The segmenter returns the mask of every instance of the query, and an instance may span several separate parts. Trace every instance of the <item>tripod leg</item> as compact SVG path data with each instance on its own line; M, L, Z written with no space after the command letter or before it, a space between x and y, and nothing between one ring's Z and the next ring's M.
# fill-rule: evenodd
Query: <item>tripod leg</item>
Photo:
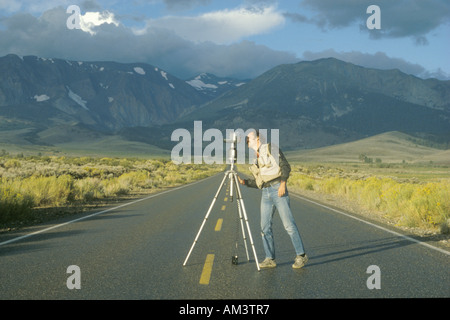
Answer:
M233 195L234 197L233 189L234 181L233 176L234 175L230 174L230 185L229 183L230 189L230 197L232 203L233 201Z
M244 203L240 189L239 184L237 177L237 174L235 174L234 177L236 185L238 202L239 201L240 202L242 209L243 216L245 220L247 229L249 236L250 242L252 247L253 253L258 271L260 271L260 269L256 252L254 245L250 228L248 221L247 213L246 212Z
M239 216L241 227L244 243L246 252L247 260L248 262L249 260L249 256L247 244L246 234L243 221L243 217L241 207L239 196L238 194L237 200L237 204ZM237 185L236 188L237 190ZM237 242L236 245L237 247Z
M185 260L183 264L183 266L185 266L194 247L197 242L197 241L206 222L215 203L220 192L224 184L229 173L227 172L226 172L222 181L207 212L200 228L191 247Z

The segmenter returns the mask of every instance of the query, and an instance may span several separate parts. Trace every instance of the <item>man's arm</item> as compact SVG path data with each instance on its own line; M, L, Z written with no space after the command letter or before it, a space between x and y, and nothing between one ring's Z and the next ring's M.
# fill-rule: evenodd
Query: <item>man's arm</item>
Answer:
M290 164L289 164L281 150L279 150L279 164L281 171L281 181L280 186L278 190L278 196L281 197L286 193L286 183L289 177L291 169Z
M248 187L257 188L258 188L256 182L256 180L254 179L242 179L238 176L239 183Z
M279 151L279 164L281 171L281 181L287 182L286 181L288 180L290 173L291 169L290 165L284 155L280 149Z

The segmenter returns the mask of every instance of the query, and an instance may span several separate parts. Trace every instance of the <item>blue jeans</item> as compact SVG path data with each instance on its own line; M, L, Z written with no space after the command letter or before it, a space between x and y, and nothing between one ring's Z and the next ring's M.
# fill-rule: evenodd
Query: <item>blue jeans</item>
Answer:
M276 209L277 209L285 229L290 237L297 255L300 255L305 253L302 240L290 208L290 200L287 188L285 195L281 197L278 196L279 183L273 185L262 189L261 210L261 225L262 237L266 258L275 259L275 249L272 229L273 217Z

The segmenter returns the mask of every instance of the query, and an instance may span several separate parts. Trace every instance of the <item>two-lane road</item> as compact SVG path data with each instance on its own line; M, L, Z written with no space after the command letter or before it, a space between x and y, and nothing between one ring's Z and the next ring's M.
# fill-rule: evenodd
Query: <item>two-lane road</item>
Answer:
M434 249L405 237L301 198L291 193L291 205L309 257L309 262L303 269L295 270L290 267L295 255L289 238L282 226L279 217L275 217L274 228L278 266L274 269L257 271L247 234L250 262L246 261L244 246L239 224L236 202L231 202L224 186L186 265L183 263L223 177L219 175L182 187L171 189L107 211L78 217L44 226L35 235L22 232L3 234L0 238L0 299L289 299L312 298L416 298L450 297L449 253L443 250ZM259 226L260 190L241 187L257 254L260 261L264 258ZM238 239L239 265L233 265L230 260L235 251L236 238ZM80 289L69 289L67 283L68 278L81 285ZM67 273L68 266L77 266L79 271ZM370 284L378 284L379 288L369 289Z

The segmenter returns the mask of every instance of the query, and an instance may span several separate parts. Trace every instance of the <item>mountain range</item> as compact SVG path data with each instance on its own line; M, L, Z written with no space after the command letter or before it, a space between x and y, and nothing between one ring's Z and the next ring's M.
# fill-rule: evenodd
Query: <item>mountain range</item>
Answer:
M174 121L184 109L204 103L207 98L185 82L156 67L145 64L122 64L111 62L83 62L54 59L44 59L33 56L19 57L15 55L8 55L0 59L0 103L3 117L8 114L18 120L37 120L45 125L50 125L74 121L103 130L115 130L129 126L162 124Z
M230 129L267 128L280 130L280 143L284 149L301 149L321 147L350 141L389 131L398 131L421 136L427 135L448 143L450 139L450 82L433 79L422 79L394 70L380 70L366 68L331 58L278 66L251 80L222 78L206 73L183 80L155 66L142 63L132 63L71 61L10 54L0 58L0 143L24 145L59 145L76 141L83 143L113 136L122 140L149 144L169 150L176 144L169 139L174 129L183 128L193 132L193 121L201 120L204 128Z
M431 79L424 80L395 70L382 70L370 69L330 58L294 64L281 65L270 70L243 86L228 92L218 98L208 102L190 114L190 119L202 119L208 126L221 129L225 127L279 128L284 146L293 149L319 147L350 141L389 131L399 131L411 134L431 134L448 140L450 132L450 82Z

